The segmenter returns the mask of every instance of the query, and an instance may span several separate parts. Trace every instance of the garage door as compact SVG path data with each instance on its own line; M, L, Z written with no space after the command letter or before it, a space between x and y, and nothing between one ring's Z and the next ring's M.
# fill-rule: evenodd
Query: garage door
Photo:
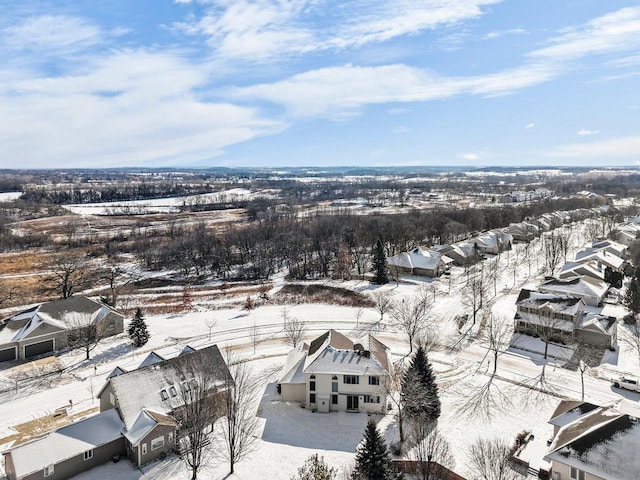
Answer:
M25 358L28 358L39 355L49 352L53 352L53 339L41 342L32 344L25 346Z
M16 356L15 351L16 353L16 348L14 347L10 347L12 348L0 350L0 362L15 360Z

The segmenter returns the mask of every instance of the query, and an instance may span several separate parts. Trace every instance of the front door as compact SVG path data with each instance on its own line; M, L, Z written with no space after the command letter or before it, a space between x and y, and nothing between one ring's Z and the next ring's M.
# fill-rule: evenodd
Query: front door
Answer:
M359 399L357 395L347 395L347 410L358 410L359 408Z

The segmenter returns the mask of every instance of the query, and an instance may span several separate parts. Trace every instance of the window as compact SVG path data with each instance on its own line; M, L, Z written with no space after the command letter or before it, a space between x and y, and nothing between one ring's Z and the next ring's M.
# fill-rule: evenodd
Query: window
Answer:
M380 403L380 396L364 395L363 398L363 402L366 403Z
M90 459L93 458L93 449L84 452L84 459L85 461Z
M311 375L310 377L309 390L311 391L315 391L316 389L315 375Z
M141 447L142 455L146 455L147 453L147 445L148 444L145 443L141 444Z
M348 384L359 384L359 377L355 375L344 375L343 378L343 383Z
M338 395L334 394L332 394L331 397L331 402L333 405L337 405L338 403Z
M44 468L44 477L49 476L54 474L54 466L52 463Z
M164 401L168 399L168 395L167 391L163 389L163 390L160 391L160 395L162 400Z
M369 376L369 385L380 385L380 377L378 376Z
M315 404L316 402L316 395L315 393L311 393L309 397L309 401L311 404Z
M332 392L338 392L338 377L334 375L332 378Z
M579 480L585 480L585 472L574 467L571 467L571 470L570 475L572 479Z
M160 436L151 440L151 449L152 451L160 448L164 446L164 436Z
M173 444L173 434L171 431L168 435L168 442L169 444Z
M181 386L183 392L185 393L189 391L190 390L190 386L188 382L183 382Z
M176 397L177 395L177 391L175 387L176 386L171 386L169 390L172 397Z

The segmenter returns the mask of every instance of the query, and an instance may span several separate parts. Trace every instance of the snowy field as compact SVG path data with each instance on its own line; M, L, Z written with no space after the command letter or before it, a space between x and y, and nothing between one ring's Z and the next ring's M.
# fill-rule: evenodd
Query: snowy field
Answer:
M19 198L22 194L22 192L0 192L0 202L13 202Z
M350 467L367 421L366 414L312 413L295 404L282 403L274 387L289 348L283 341L283 305L263 305L250 312L226 304L213 302L208 305L198 305L193 311L168 315L151 315L146 318L152 338L147 345L134 351L125 335L103 340L88 362L80 351L61 355L60 362L69 367L66 372L47 381L23 382L18 389L0 394L0 439L15 434L15 426L50 413L73 402L69 414L80 414L98 406L95 396L104 383L106 376L117 366L133 370L152 350L166 357L176 356L186 344L196 348L217 343L222 350L232 348L248 360L252 370L260 379L262 396L256 400L256 411L261 425L256 449L236 466L236 472L230 476L221 458L198 476L204 479L290 479L310 454L319 453L333 467L340 469ZM364 282L321 282L367 293L386 290L397 299L412 298L424 287L435 297L428 328L439 333L438 345L429 353L441 392L442 412L437 427L451 445L456 460L455 471L465 476L469 471L466 460L469 447L476 439L500 437L511 442L520 431L529 430L543 443L552 435L552 429L546 422L562 398L581 399L580 374L561 367L572 354L571 348L551 344L548 359L543 359L544 344L539 340L521 336L499 356L496 376L492 378L493 364L476 326L467 324L461 330L453 318L465 311L462 302L465 274L462 268L454 268L449 276L434 280L420 277L406 277L381 287ZM307 342L332 327L354 338L372 332L389 346L394 360L400 360L409 352L406 336L394 327L388 314L381 320L376 310L316 304L287 305L287 314L307 323ZM515 245L514 250L498 259L497 278L490 284L494 317L510 324L515 312L515 301L521 288L533 288L541 279L542 261L525 262L523 245ZM606 351L601 365L591 370L585 379L585 400L599 403L616 402L635 413L640 394L612 388L609 379L620 372L639 373L638 357L622 341L615 352ZM80 479L187 479L191 476L176 457L169 458L135 470L127 460L108 464L76 477ZM375 418L390 444L399 438L394 411ZM0 390L11 389L15 382L16 368L0 371ZM283 282L278 280L269 295L273 296ZM210 332L207 323L214 318L215 323ZM457 342L459 348L453 350L447 346ZM571 256L580 243L577 236Z
M62 206L73 213L83 215L106 215L129 214L177 213L180 211L180 207L192 205L204 205L214 203L229 201L247 200L256 197L249 189L236 188L223 191L205 194L144 200L125 201L70 205Z

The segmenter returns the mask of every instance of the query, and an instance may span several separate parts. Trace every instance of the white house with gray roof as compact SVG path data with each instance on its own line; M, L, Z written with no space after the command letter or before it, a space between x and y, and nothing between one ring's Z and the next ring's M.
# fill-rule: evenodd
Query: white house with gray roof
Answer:
M370 334L360 342L354 342L335 330L330 330L308 344L303 344L289 353L278 385L282 400L302 403L309 409L325 413L332 411L362 412L379 413L385 411L387 395L385 385L392 367L389 357L389 348Z

